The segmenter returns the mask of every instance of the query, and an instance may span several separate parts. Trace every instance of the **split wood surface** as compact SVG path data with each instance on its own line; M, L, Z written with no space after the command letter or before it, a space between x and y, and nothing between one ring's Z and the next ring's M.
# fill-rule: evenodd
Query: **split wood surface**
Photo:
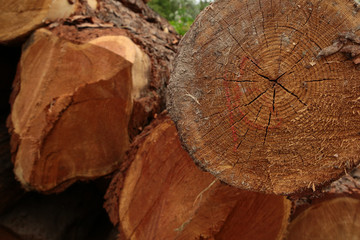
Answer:
M308 189L316 189L344 174L345 170L353 169L359 162L360 129L359 106L360 76L353 62L341 53L318 57L321 50L331 46L341 33L348 32L359 35L358 29L360 19L354 6L354 1L247 1L225 0L216 2L202 12L190 30L182 40L169 85L169 99L168 106L171 117L176 122L183 144L198 165L226 183L243 189L280 194L290 194Z
M168 23L153 12L142 2L137 4L142 8L141 14L137 14L123 5L112 1L103 1L98 3L96 13L86 2L78 3L77 11L73 16L56 21L47 27L36 30L24 44L11 97L11 114L7 121L12 136L11 145L15 173L17 178L25 188L45 192L62 191L77 180L94 179L108 174L114 171L122 160L131 140L164 104L164 92L166 81L169 76L169 64L174 55L178 37L173 31Z
M76 11L80 4L78 0L71 1L63 0L50 0L34 1L30 0L20 1L18 0L12 1L0 0L0 23L1 21L0 30L0 42L1 44L24 40L24 38L37 28L41 27L48 21L54 21L60 18L64 18L68 17ZM96 0L84 1L90 3L96 10Z
M126 171L122 171L115 176L107 194L107 201L105 205L113 222L118 225L120 230L124 235L124 239L242 239L281 239L284 235L290 213L290 201L283 196L269 195L241 190L221 183L209 173L202 172L194 163L186 151L182 149L174 123L166 115L162 115L137 137L129 154L130 167Z
M13 154L15 173L22 184L41 191L50 190L67 181L79 177L103 176L114 170L119 160L123 158L129 143L127 128L132 109L131 86L132 88L131 65L125 58L103 48L93 44L76 45L58 38L46 30L41 29L33 34L30 45L23 51L18 70L17 79L15 80L11 113L12 141L13 147L17 149Z

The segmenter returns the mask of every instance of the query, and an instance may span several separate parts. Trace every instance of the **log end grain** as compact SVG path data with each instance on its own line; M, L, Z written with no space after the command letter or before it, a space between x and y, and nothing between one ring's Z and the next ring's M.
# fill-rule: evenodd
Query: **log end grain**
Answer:
M360 24L358 15L353 15L354 7L352 1L319 2L302 0L296 3L279 1L248 1L226 0L215 2L202 12L190 30L181 41L180 48L169 84L168 107L171 117L176 123L182 143L197 164L228 184L244 189L279 194L289 194L315 188L336 179L357 165L360 158L359 144L360 138L359 106L358 93L360 89L359 73L352 61L340 53L321 58L317 58L319 52L330 45L340 32L355 31Z

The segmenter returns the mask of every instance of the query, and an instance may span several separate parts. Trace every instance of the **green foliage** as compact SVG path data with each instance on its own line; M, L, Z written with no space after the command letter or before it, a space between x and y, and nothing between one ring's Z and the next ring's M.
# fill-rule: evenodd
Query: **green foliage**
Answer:
M200 11L206 7L212 0L200 0L198 3L193 0L152 0L147 4L154 10L169 21L173 25L175 29L179 34L184 35L189 29L194 20Z
M191 25L193 22L193 20L189 21L185 21L187 22L181 21L182 22L176 21L169 21L170 23L175 29L178 34L183 35L189 30Z

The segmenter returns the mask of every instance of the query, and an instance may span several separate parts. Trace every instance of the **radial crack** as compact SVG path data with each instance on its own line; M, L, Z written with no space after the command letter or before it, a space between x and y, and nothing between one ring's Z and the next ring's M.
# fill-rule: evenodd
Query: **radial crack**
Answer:
M240 144L238 144L236 149L238 149L243 141L244 141L249 130L249 127L243 136L243 139L238 143ZM239 161L235 162L238 163L238 162Z
M239 83L246 82L258 82L258 81L246 79L239 80L233 79L226 79L223 77L217 77L219 78L214 78L214 80L221 80L229 82L241 82Z
M311 9L310 12L309 16L308 17L303 25L304 27L306 25L311 17L313 12L313 8L309 8Z
M256 123L257 120L260 113L262 109L263 105L262 104L256 116L254 123Z
M289 69L291 70L302 60L304 59L305 55L304 55Z
M267 92L269 88L267 89L263 92L261 93L251 101L248 103L243 106L247 106L251 104L259 98L265 93Z
M263 69L256 63L256 62L251 59L253 58L249 58L252 63L258 68L261 70ZM242 48L242 47L241 46L241 48Z
M272 81L270 78L262 74L258 73L257 74L263 78L268 79L266 80Z
M275 83L276 82L288 72L283 72L285 73L282 73L279 77L275 79ZM291 71L290 74L292 73Z
M266 125L264 140L263 145L265 145L266 139L268 133L268 129L270 125L271 121L271 115L272 115L270 111L269 116L269 118L267 126Z
M247 52L242 46L240 43L231 32L230 30L230 26L228 22L223 18L221 19L226 23L228 32L230 35L234 40L243 52L248 56L250 61L258 68L262 70L262 68L252 59L252 55Z
M308 80L304 82L311 82L309 83L314 82L318 82L330 80L339 80L335 78L324 78L322 79L318 79Z
M249 113L247 113L243 115L239 120L234 122L230 127L230 128L234 126L236 124L241 122L248 114Z
M237 82L241 83L248 82L257 82L259 81L251 80L235 80L231 79L227 80L229 79L224 79L224 81L233 82Z
M275 112L275 100L276 92L276 88L274 88L273 93L273 103L272 104L273 112Z
M241 49L243 50L243 52L249 56L251 55L246 51L245 51L240 43L231 32L230 30L230 26L228 22L224 19L222 17L222 20L226 23L228 32L230 35Z
M300 99L297 95L290 91L282 85L280 83L276 83L287 92L293 96L298 99L299 102L306 106L308 105Z

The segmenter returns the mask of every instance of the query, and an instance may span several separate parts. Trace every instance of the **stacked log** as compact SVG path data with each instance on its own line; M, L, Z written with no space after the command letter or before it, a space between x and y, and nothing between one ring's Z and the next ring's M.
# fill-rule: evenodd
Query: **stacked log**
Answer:
M294 194L310 189L317 189L340 177L360 163L359 153L360 131L358 94L360 86L358 70L353 61L339 51L329 51L335 40L342 36L352 36L358 34L360 21L353 1L335 1L331 4L324 1L247 1L225 0L218 1L201 13L196 22L182 40L169 85L169 99L168 106L170 114L177 125L183 144L198 165L230 185L249 190L280 194ZM348 38L348 44L356 44L357 38L352 41ZM356 57L356 49L350 57Z
M60 18L64 18L68 17L78 9L81 3L77 0L73 1L58 0L54 1L48 0L43 1L1 1L0 9L1 13L0 18L1 25L0 30L0 43L11 43L15 41L21 41L35 29L45 25L45 21L54 21ZM91 0L88 2L96 2Z
M177 36L159 28L160 21L153 24L147 23L148 28L158 35L158 39L151 43L151 48L158 49L155 53L147 50L149 43L145 36L135 37L136 32L116 27L121 18L106 23L99 18L109 17L110 11L120 14L126 11L110 1L104 1L95 14L86 4L80 6L82 11L91 16L76 15L35 31L24 45L11 97L11 114L7 122L12 136L12 154L15 174L25 188L45 192L60 192L79 179L92 179L107 175L114 171L122 160L129 145L130 139L160 108L164 101L161 97L165 82L161 70L169 68L168 64L174 53L170 48L165 48L164 41L170 45L177 44ZM131 22L124 18L121 24L146 21L139 17ZM162 64L155 67L152 63ZM163 48L156 48L159 44Z
M6 197L0 200L0 238L19 239L235 239L330 239L329 229L336 233L331 236L357 237L358 181L354 167L359 164L359 99L360 81L358 72L359 44L359 30L358 5L351 0L317 1L313 0L287 1L250 1L230 0L216 1L203 11L177 47L180 38L169 24L148 7L145 0L57 1L44 0L39 2L21 1L4 2L0 8L0 44L23 44L10 99L11 112L7 120L11 141L3 126L10 109L4 102L9 99L8 83L1 83L0 164L1 177L0 190ZM106 189L104 208L116 230L110 228L100 207ZM39 192L27 194L18 202L23 193L15 181L15 177L25 190ZM92 181L71 187L77 181ZM5 71L7 65L1 62L1 71ZM8 172L13 166L15 176Z
M136 138L126 160L131 164L126 171L125 175L122 171L115 176L106 196L108 200L105 205L114 224L119 226L119 230L124 234L124 239L275 239L282 239L290 216L290 201L283 196L269 195L241 190L224 184L219 181L210 174L203 172L197 168L189 156L181 146L174 123L166 115L162 115Z
M358 239L360 236L359 224L360 224L359 214L360 208L360 200L355 198L345 197L338 197L338 198L327 200L313 205L295 218L289 226L287 239L291 240L310 239L327 239L331 240L340 239Z
M32 34L31 44L23 51L19 66L12 99L12 109L9 126L11 126L13 148L17 149L13 154L13 160L15 164L15 173L22 184L40 191L48 191L75 178L103 176L111 172L122 157L129 144L127 128L132 109L131 91L132 87L131 64L126 58L113 52L93 44L77 45L56 37L49 30L41 29Z

